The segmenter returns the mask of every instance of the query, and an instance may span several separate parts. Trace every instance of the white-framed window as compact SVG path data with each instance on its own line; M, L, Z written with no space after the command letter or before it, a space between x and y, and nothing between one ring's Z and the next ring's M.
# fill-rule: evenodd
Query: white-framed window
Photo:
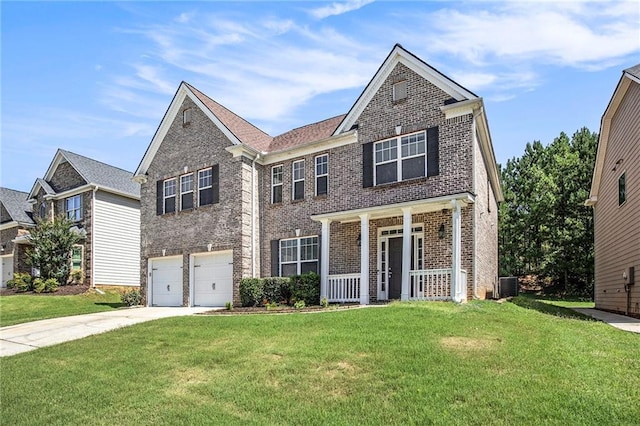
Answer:
M71 266L71 272L78 271L83 271L83 246L77 245L72 247L70 260Z
M194 191L193 192L194 177L193 173L180 176L180 209L185 210L192 209L194 205L193 201L193 197Z
M305 164L304 159L302 160L294 161L292 165L292 177L293 175L292 184L293 184L292 191L292 200L300 200L304 199L304 186Z
M392 91L393 101L398 101L404 99L406 99L408 95L407 88L407 82L408 81L404 80L396 83L392 85Z
M377 185L426 176L426 131L419 132L378 142L374 144L374 184Z
M82 196L83 195L79 194L65 199L65 210L67 218L73 221L80 221L82 217L82 206L81 208L82 200Z
M212 167L198 171L198 205L201 206L213 204L213 192Z
M192 112L191 108L190 108L183 110L183 126L186 126L190 124L191 122L191 118Z
M176 206L176 178L165 179L163 186L163 199L164 213L171 213L175 212Z
M280 276L287 276L303 274L309 272L313 272L318 273L318 236L310 236L304 237L280 240L280 264L279 266Z
M283 198L283 165L272 166L271 173L271 203L281 203Z
M43 201L40 205L39 210L39 216L41 219L45 219L46 217L46 202Z
M327 194L328 190L328 154L324 154L315 157L315 170L316 176L315 195L323 195Z
M620 206L625 203L626 199L626 172L623 172L620 176L618 180L618 198L619 206Z

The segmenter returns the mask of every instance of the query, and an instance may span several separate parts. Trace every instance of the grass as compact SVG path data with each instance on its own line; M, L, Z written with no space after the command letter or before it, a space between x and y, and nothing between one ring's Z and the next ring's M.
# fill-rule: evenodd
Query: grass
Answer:
M149 322L73 342L0 359L0 416L3 424L21 425L140 424L455 424L636 424L640 414L640 356L640 337L602 323L558 316L514 304L476 301L461 306L448 303L401 303L387 307L308 314L180 317Z
M42 295L30 295L24 294L0 297L0 326L7 326L27 322L51 318L112 310L125 305L120 302L120 294L116 291L108 291L103 295L92 292L79 295L56 296Z

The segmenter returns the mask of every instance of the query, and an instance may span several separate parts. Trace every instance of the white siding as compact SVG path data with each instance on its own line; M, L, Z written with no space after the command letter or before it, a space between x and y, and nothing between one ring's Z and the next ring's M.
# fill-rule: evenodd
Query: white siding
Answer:
M140 280L140 205L138 201L97 190L95 201L93 218L94 220L93 237L94 285L122 285L139 286Z

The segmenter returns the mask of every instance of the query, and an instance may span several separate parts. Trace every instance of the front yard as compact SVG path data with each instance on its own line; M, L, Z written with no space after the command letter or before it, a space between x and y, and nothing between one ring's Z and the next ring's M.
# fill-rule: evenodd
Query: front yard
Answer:
M93 292L76 295L57 296L44 294L40 295L23 294L7 296L0 296L0 327L51 318L74 315L101 312L116 309L125 305L120 302L120 294L116 291L108 291L103 295Z
M49 348L1 359L1 416L3 424L453 424L636 424L640 416L640 337L597 322L559 316L509 303L475 302L460 306L449 303L398 303L389 307L290 315L200 316L159 320Z

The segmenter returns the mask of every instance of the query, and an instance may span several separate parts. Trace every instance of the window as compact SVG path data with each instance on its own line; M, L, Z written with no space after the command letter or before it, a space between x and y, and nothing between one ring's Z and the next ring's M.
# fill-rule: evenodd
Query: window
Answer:
M310 272L318 272L318 236L308 237L280 240L280 276L288 276Z
M46 204L47 203L43 202L40 204L39 211L39 216L42 220L43 219L46 217Z
M164 181L164 188L163 193L164 203L164 213L171 213L175 212L176 204L176 178L171 178L173 179L168 179Z
M618 198L619 206L623 204L626 200L626 172L619 177L618 184Z
M192 112L190 108L189 109L185 109L183 112L183 126L186 126L190 124L191 120L191 114Z
M392 89L393 93L393 101L397 101L402 100L407 98L407 81L405 80L406 81L401 81L394 84L393 85Z
M426 176L426 133L424 131L375 143L374 147L375 183L377 185L420 177Z
M181 200L180 209L185 210L192 209L194 204L193 203L193 173L181 176L180 179L180 192Z
M213 204L212 168L207 168L198 172L198 205L201 206Z
M271 194L271 199L272 203L282 203L283 171L283 165L279 165L272 167Z
M79 194L65 199L65 209L67 218L73 221L80 221L82 215L81 206L81 202L82 198L81 194Z
M82 271L83 263L83 247L81 246L75 246L72 248L71 259L71 272L78 271Z
M316 176L316 186L315 190L317 195L323 195L327 194L328 190L328 154L324 154L315 158Z
M304 199L304 172L305 174L304 160L301 160L293 162L293 200L300 200Z

